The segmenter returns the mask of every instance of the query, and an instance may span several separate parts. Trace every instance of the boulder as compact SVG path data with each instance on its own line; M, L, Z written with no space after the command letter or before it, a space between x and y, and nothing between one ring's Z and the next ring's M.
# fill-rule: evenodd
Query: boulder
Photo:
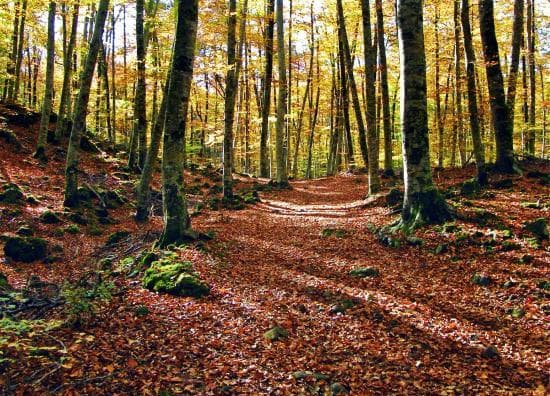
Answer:
M47 243L43 238L29 237L21 237L17 236L8 238L4 247L4 252L5 256L15 261L24 262L32 262L36 260L42 259L47 256Z
M537 239L541 240L545 240L549 239L548 222L546 218L539 218L533 221L524 223L524 229L529 232L533 234Z
M210 288L200 280L198 276L193 270L191 263L178 261L173 258L165 258L152 263L150 268L145 271L143 278L143 286L152 291L180 296L201 297L210 293Z
M289 334L287 330L282 327L278 326L275 326L269 330L264 333L263 337L268 340L272 341L276 341L287 338Z
M378 269L373 267L366 267L364 268L357 268L350 271L349 274L350 276L362 278L371 277L378 277L380 273Z
M39 219L42 223L47 224L56 224L61 222L59 216L55 213L49 210L47 210L40 215Z

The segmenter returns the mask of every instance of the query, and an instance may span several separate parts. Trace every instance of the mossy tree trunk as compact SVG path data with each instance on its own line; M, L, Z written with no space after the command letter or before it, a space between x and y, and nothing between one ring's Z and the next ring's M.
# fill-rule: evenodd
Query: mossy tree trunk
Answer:
M368 165L369 185L369 194L373 194L379 191L380 187L380 182L378 173L379 167L379 148L378 137L376 131L376 94L375 90L376 70L376 62L375 47L372 43L369 0L361 0L364 45L365 69L366 103L367 147L368 145Z
M472 42L472 37L469 12L470 11L469 0L462 0L461 19L464 38L464 42L466 62L467 88L468 100L468 107L470 127L474 149L474 155L476 163L477 173L477 178L480 185L485 185L488 181L485 165L485 161L484 148L480 131L479 116L477 101L477 92L475 72L475 54Z
M529 99L530 97L529 105L530 109L529 116L529 120L527 134L527 153L530 155L535 155L536 136L535 132L536 122L536 89L535 52L535 17L534 0L527 0L527 19L526 23L527 35L528 62L529 76Z
M262 109L261 119L262 117L260 141L260 176L266 178L270 176L270 166L268 145L269 125L269 119L271 100L271 89L273 74L273 63L274 19L275 0L268 0L266 12L265 45L265 67L263 79L263 88L261 105Z
M69 106L71 99L71 87L73 76L73 53L75 48L79 14L79 1L75 1L73 8L73 13L70 36L63 62L64 70L63 82L59 108L58 119L56 127L55 136L56 140L60 141L63 136L67 134Z
M495 31L494 14L494 7L493 0L479 0L479 16L480 28L489 92L493 126L495 135L496 151L496 170L505 173L514 173L516 170L513 153L513 129L510 117L510 113L505 98L503 77L501 69L498 44Z
M236 49L237 7L236 0L229 0L228 30L227 43L227 73L226 78L225 101L224 137L223 144L223 196L230 199L233 195L233 179L232 175L233 171L233 129L235 110L235 105L237 90L236 59Z
M23 49L25 29L27 10L28 2L27 0L23 0L22 4L21 19L19 30L18 46L16 58L15 77L15 83L14 87L13 100L17 102L19 94L21 75L21 69L23 57Z
M430 163L426 88L426 67L423 26L422 0L398 0L399 41L401 69L401 111L403 146L403 156L405 191L401 225L404 230L411 229L423 224L436 223L449 219L451 215L445 202L433 185Z
M193 65L197 32L198 18L198 0L180 0L178 4L177 17L177 25L166 101L166 116L164 128L164 139L162 163L162 181L164 228L158 245L163 247L173 243L179 244L195 238L196 234L191 229L191 224L186 201L183 182L185 139L185 131L193 73Z
M65 172L65 199L64 204L67 206L76 206L78 203L78 196L77 192L78 184L78 151L81 137L86 129L86 117L92 81L95 67L99 51L102 44L102 38L109 5L109 0L100 0L95 21L95 26L82 72L81 73L80 84L73 114L73 123L67 151L66 167Z
M511 58L509 73L507 95L506 99L511 118L513 124L515 109L515 101L517 89L517 75L518 75L521 46L523 32L524 12L524 0L515 0L514 5L514 13Z
M277 101L276 143L276 168L277 170L276 181L279 186L284 186L288 185L287 167L286 160L286 149L284 140L287 99L287 90L285 45L283 11L283 0L277 0L277 30L278 52L279 91Z
M56 5L56 1L50 1L49 5L48 20L48 31L47 50L45 87L40 126L36 151L34 157L42 161L46 161L47 159L45 151L53 99L53 94L55 50L55 27Z

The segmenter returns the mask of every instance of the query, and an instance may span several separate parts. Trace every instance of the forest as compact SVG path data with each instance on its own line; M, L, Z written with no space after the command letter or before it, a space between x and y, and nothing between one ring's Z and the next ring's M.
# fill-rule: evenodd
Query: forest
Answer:
M545 395L550 393L550 159L547 115L550 109L550 2L537 0L0 0L0 395L470 395Z

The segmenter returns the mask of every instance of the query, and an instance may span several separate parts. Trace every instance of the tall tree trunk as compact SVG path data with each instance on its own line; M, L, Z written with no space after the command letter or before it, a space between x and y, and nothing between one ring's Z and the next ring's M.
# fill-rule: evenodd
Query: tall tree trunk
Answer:
M280 187L284 187L288 185L288 181L286 161L286 146L284 140L287 99L287 89L285 50L284 23L283 14L283 0L276 0L277 10L277 31L278 53L279 90L278 96L277 109L276 136L276 167L277 171L276 178L276 182Z
M166 103L166 117L164 127L164 139L162 163L162 181L164 228L158 245L164 247L170 244L179 244L195 238L196 234L191 229L191 223L187 208L183 179L183 170L184 164L183 157L185 149L185 132L190 93L193 76L193 65L197 32L198 18L198 0L180 0L178 4L177 25L169 79Z
M546 140L546 123L547 107L545 104L542 109L542 131L541 154L541 158L545 160ZM544 81L543 66L541 63L539 66L540 79L542 98L542 103L545 103L545 90Z
M316 76L317 91L315 98L315 102L313 105L313 116L310 117L309 131L308 146L308 153L306 171L306 178L309 179L312 177L312 159L315 127L316 127L318 116L319 104L321 91L320 82L320 73L319 50L319 43L317 43ZM310 105L310 114L311 112L311 103Z
M265 178L270 176L270 165L268 147L269 123L269 119L271 99L271 89L273 74L273 52L274 30L274 8L275 0L268 0L266 13L265 46L265 67L263 81L262 108L262 118L260 142L260 176Z
M141 174L140 181L137 190L137 194L136 213L135 217L137 222L145 222L149 216L150 192L150 186L152 178L157 162L157 160L166 119L167 97L168 84L170 75L168 73L164 87L164 88L158 116L155 120L151 133L151 141L144 166Z
M458 149L460 156L461 165L464 166L467 160L466 155L465 138L463 124L462 101L462 69L461 49L460 30L461 32L460 23L460 0L454 0L454 30L455 52L455 93L456 123L457 129L456 134Z
M380 187L380 182L378 173L379 165L379 146L376 131L376 97L375 88L376 66L375 47L372 43L371 32L369 0L361 0L363 28L363 32L365 51L365 79L367 102L366 116L367 134L368 158L369 190L369 194L373 194L379 191Z
M116 82L115 53L115 43L116 39L115 30L115 23L114 6L111 15L111 63L111 69L112 101L112 124L113 129L112 134L112 149L115 150L116 144L116 132L117 128L116 123Z
M47 157L45 151L48 130L52 108L53 95L55 48L55 27L56 5L56 1L50 1L49 5L48 20L47 60L46 69L46 76L44 96L42 107L42 112L36 152L33 156L41 161L47 161Z
M508 78L507 103L510 115L510 119L513 127L514 123L515 103L517 81L517 77L519 66L520 55L524 15L524 0L515 0L514 5L514 20L513 24L512 47L510 68Z
M79 7L79 1L74 2L71 30L64 61L64 72L63 83L59 107L58 118L55 134L56 141L60 141L63 136L67 134L68 118L68 106L71 100L71 87L73 75L73 54L76 43L76 38L78 25Z
M134 101L134 129L132 135L128 164L129 168L134 169L138 166L141 170L144 164L147 151L147 143L146 132L147 128L146 107L146 88L145 65L145 49L144 18L144 0L136 0L136 41L137 63L137 76L136 89Z
M105 119L106 123L108 140L111 147L115 146L114 145L114 137L111 119L110 98L110 88L108 74L108 69L107 60L106 49L104 44L102 44L100 49L99 58L99 63L98 68L100 79L103 85L103 90L105 98L104 102L105 108Z
M389 102L388 74L385 42L384 19L383 15L382 0L376 0L377 26L377 31L380 66L380 75L382 102L383 131L384 141L384 171L387 176L394 176L393 168L392 137L390 119L391 118Z
M14 89L13 100L17 102L20 88L21 67L23 56L23 51L24 35L26 19L28 0L23 0L21 15L21 20L19 29L18 48L16 56L15 79L15 84Z
M479 12L480 30L483 47L492 116L493 127L495 132L496 152L496 167L498 171L506 173L511 173L515 172L515 166L513 152L513 129L511 123L510 114L506 103L503 78L500 63L499 51L495 31L493 4L493 0L479 0Z
M529 78L529 89L530 93L529 98L530 98L529 107L530 107L529 114L529 120L527 134L527 152L530 156L535 154L535 146L536 138L535 134L536 114L536 87L535 54L535 32L534 25L535 27L534 16L534 0L527 0L527 38L528 56Z
M342 42L344 58L345 62L344 65L347 70L347 78L352 96L352 100L358 129L359 141L363 162L368 166L369 160L369 153L366 138L366 133L357 87L355 80L352 57L348 39L343 10L342 2L341 0L337 0L338 24L340 40Z
M229 199L233 197L233 190L232 186L233 182L232 174L234 165L233 160L233 128L235 109L235 103L237 91L236 60L236 36L237 18L236 14L237 10L236 0L229 0L228 28L227 47L227 69L225 95L225 115L224 130L223 153L223 194L225 198Z
M20 16L21 8L21 4L20 0L15 0L14 4L15 8L13 27L12 40L11 46L12 46L7 66L7 78L5 82L3 97L4 99L13 100L14 88L14 80L15 70L17 59L16 60L17 55L19 32Z
M405 192L401 223L399 227L407 231L421 224L442 222L452 217L445 202L433 185L429 154L429 142L426 89L426 67L423 26L422 0L398 0L399 45L400 49L401 75L401 111Z
M66 180L65 189L65 199L64 204L69 207L78 205L78 183L77 179L78 173L78 151L81 137L86 129L86 117L92 81L95 67L99 51L102 44L103 33L109 5L109 0L100 0L95 22L95 27L82 73L81 73L79 90L76 102L74 107L73 122L67 153L65 176Z
M468 103L469 118L470 122L470 127L474 149L474 155L476 162L478 182L482 185L486 184L488 180L487 173L485 167L485 160L484 149L480 131L477 101L477 95L475 69L475 55L472 40L469 11L469 0L462 0L461 20L464 38L464 43L466 63Z
M435 92L436 110L435 108L436 125L438 137L438 167L443 169L444 161L444 128L442 120L441 107L440 70L440 50L439 27L439 21L440 15L438 2L436 4L434 27L435 33Z

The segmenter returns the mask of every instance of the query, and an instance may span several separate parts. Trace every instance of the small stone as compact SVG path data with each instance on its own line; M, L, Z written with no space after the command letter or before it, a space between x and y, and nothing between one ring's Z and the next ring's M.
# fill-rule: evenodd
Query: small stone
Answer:
M412 246L422 246L424 242L423 239L415 236L410 236L406 238L407 243Z
M471 196L481 191L481 187L479 183L476 179L469 179L462 183L461 188L461 195L467 196Z
M520 263L523 264L527 264L531 263L534 259L534 257L532 255L528 254L524 254L520 259Z
M287 330L282 327L278 326L274 327L263 334L263 337L268 340L273 341L278 341L278 340L287 338L289 334Z
M349 273L350 276L362 278L371 277L378 277L380 273L378 269L373 267L366 267L364 268L359 268L351 270Z
M24 199L24 195L20 189L16 186L14 188L13 184L12 186L8 187L4 192L0 193L0 202L2 202L8 204L16 204L20 202Z
M310 377L320 381L329 379L329 376L328 376L324 374L318 373L312 371L306 370L308 371L295 371L292 375L293 379L299 380L304 379Z
M436 247L435 251L435 255L436 254L440 255L438 254L446 253L448 250L448 245L446 244L440 244Z
M477 274L477 273L473 275L472 280L473 283L480 286L487 286L491 284L491 282L492 282L490 277L484 274Z
M499 350L498 352L497 348L491 345L491 346L486 347L481 353L481 356L484 358L488 359L492 359L500 357Z
M512 317L517 319L521 318L525 315L525 311L523 308L517 307L516 307L509 309L508 312Z
M545 240L549 239L548 222L546 218L539 218L533 221L524 223L525 230L533 234L537 239L541 240Z
M130 234L130 232L125 230L121 230L110 234L106 242L106 245L114 245L120 242L124 239L128 237Z
M331 384L330 388L331 394L333 396L341 395L350 393L349 392L348 389L343 385L339 383L336 382L336 383Z
M16 232L16 234L20 236L31 236L35 233L34 232L31 227L30 227L27 225L22 225Z

